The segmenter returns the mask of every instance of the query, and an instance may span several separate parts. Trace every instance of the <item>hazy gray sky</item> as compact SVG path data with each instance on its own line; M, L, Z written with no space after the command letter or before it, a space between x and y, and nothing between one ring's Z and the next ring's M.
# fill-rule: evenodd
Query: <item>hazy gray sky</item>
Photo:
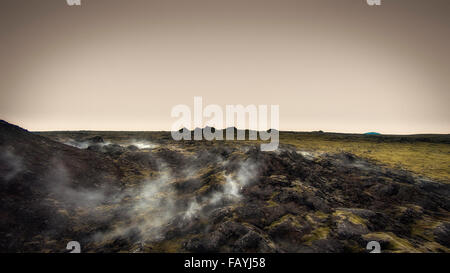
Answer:
M98 129L103 130L169 130L175 119L170 116L171 108L178 103L193 106L193 96L203 96L204 104L280 104L280 129L285 130L317 130L347 132L378 131L384 133L450 133L450 0L383 0L380 7L369 7L364 0L282 0L264 1L228 0L180 1L164 0L156 1L82 0L82 7L68 7L65 0L38 1L8 0L0 4L0 118L32 130Z

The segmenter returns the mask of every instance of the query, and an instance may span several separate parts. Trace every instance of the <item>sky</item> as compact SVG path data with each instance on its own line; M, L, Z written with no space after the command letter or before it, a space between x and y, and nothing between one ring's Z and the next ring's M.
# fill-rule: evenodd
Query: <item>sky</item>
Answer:
M33 131L60 130L170 130L176 119L170 116L172 107L183 103L193 108L194 96L202 96L203 104L234 105L279 105L280 130L347 132L361 133L373 131L389 134L450 133L450 15L450 0L383 0L381 6L368 6L365 0L219 0L81 0L82 6L68 6L65 0L34 1L18 0L2 0L0 15L0 118Z

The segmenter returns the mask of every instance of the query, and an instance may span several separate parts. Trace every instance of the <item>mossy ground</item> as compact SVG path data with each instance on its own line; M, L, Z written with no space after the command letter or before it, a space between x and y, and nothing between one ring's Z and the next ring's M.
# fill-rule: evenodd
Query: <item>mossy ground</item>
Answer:
M299 150L326 153L333 153L348 152L364 158L370 159L387 166L393 168L405 169L412 172L417 175L428 177L443 182L450 182L450 144L437 142L418 141L413 139L394 137L390 139L377 136L356 136L340 134L333 134L295 133L281 132L280 137L280 143L293 145Z

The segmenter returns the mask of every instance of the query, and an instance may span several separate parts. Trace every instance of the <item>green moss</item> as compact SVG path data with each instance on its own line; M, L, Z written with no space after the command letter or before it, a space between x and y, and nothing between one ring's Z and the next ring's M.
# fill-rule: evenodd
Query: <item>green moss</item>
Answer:
M448 162L450 162L450 145L443 143L434 143L419 141L402 142L398 141L388 141L382 142L377 140L377 138L367 138L360 136L356 136L333 134L303 134L282 132L280 135L280 143L293 145L300 150L331 153L349 152L361 157L374 160L389 167L405 169L410 171L416 174L426 176L444 182L450 182L450 168L448 168Z
M440 243L432 242L425 242L424 245L419 248L420 252L429 252L436 253L440 252L449 253L450 251L450 249L439 244Z
M305 242L305 244L310 245L316 240L327 239L330 232L330 228L328 227L321 227L314 229L312 232L306 235L302 238Z
M398 237L394 234L391 232L383 233L385 232L373 232L375 233L371 233L363 235L363 239L370 241L374 240L377 241L382 241L387 242L387 250L394 252L404 252L413 253L420 252L419 250L412 246L410 242L408 240Z
M206 192L210 187L210 185L206 184L207 185L203 185L200 189L198 189L196 193L201 195L202 194Z
M329 215L324 213L320 211L314 211L316 212L309 213L305 215L305 219L311 224L314 226L317 225L319 225L326 222L326 221L329 216Z
M321 219L325 219L328 218L328 214L324 213L321 211L316 211L315 214L315 216Z
M144 252L163 253L176 253L185 252L182 247L183 243L188 240L194 237L194 235L189 235L178 238L176 238L169 240L165 240L147 245L145 245L144 250Z
M275 207L279 205L279 204L274 201L271 199L267 201L267 205L268 203L267 207Z
M411 235L414 236L430 241L434 241L434 237L433 230L441 223L438 221L433 221L429 219L425 218L417 221L412 225L411 230Z
M367 221L364 219L348 211L342 210L336 210L333 214L333 216L337 217L343 220L344 219L346 219L352 223L358 225L366 225Z
M286 221L290 221L291 224L296 227L301 227L301 224L297 221L296 216L295 216L291 214L286 214L277 220L271 223L267 228L267 229L271 229L281 224Z
M279 205L278 203L273 200L273 198L274 198L280 193L278 192L273 192L270 198L266 203L268 204L267 207L274 207Z

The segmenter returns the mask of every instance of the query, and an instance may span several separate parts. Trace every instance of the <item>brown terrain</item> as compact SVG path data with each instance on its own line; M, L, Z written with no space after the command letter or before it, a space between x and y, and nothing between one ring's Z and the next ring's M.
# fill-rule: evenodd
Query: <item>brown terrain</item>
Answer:
M0 248L2 252L67 252L66 246L69 241L79 241L83 252L367 252L366 246L369 241L379 241L383 252L450 252L450 184L445 175L439 175L443 179L431 178L406 169L396 168L350 152L320 152L305 151L283 139L296 137L291 133L281 132L281 144L276 152L261 152L257 141L173 141L169 132L54 132L32 133L4 121L0 121ZM437 142L449 145L449 136L417 140L421 143ZM442 167L439 174L448 173L449 169ZM448 166L448 161L438 163Z

